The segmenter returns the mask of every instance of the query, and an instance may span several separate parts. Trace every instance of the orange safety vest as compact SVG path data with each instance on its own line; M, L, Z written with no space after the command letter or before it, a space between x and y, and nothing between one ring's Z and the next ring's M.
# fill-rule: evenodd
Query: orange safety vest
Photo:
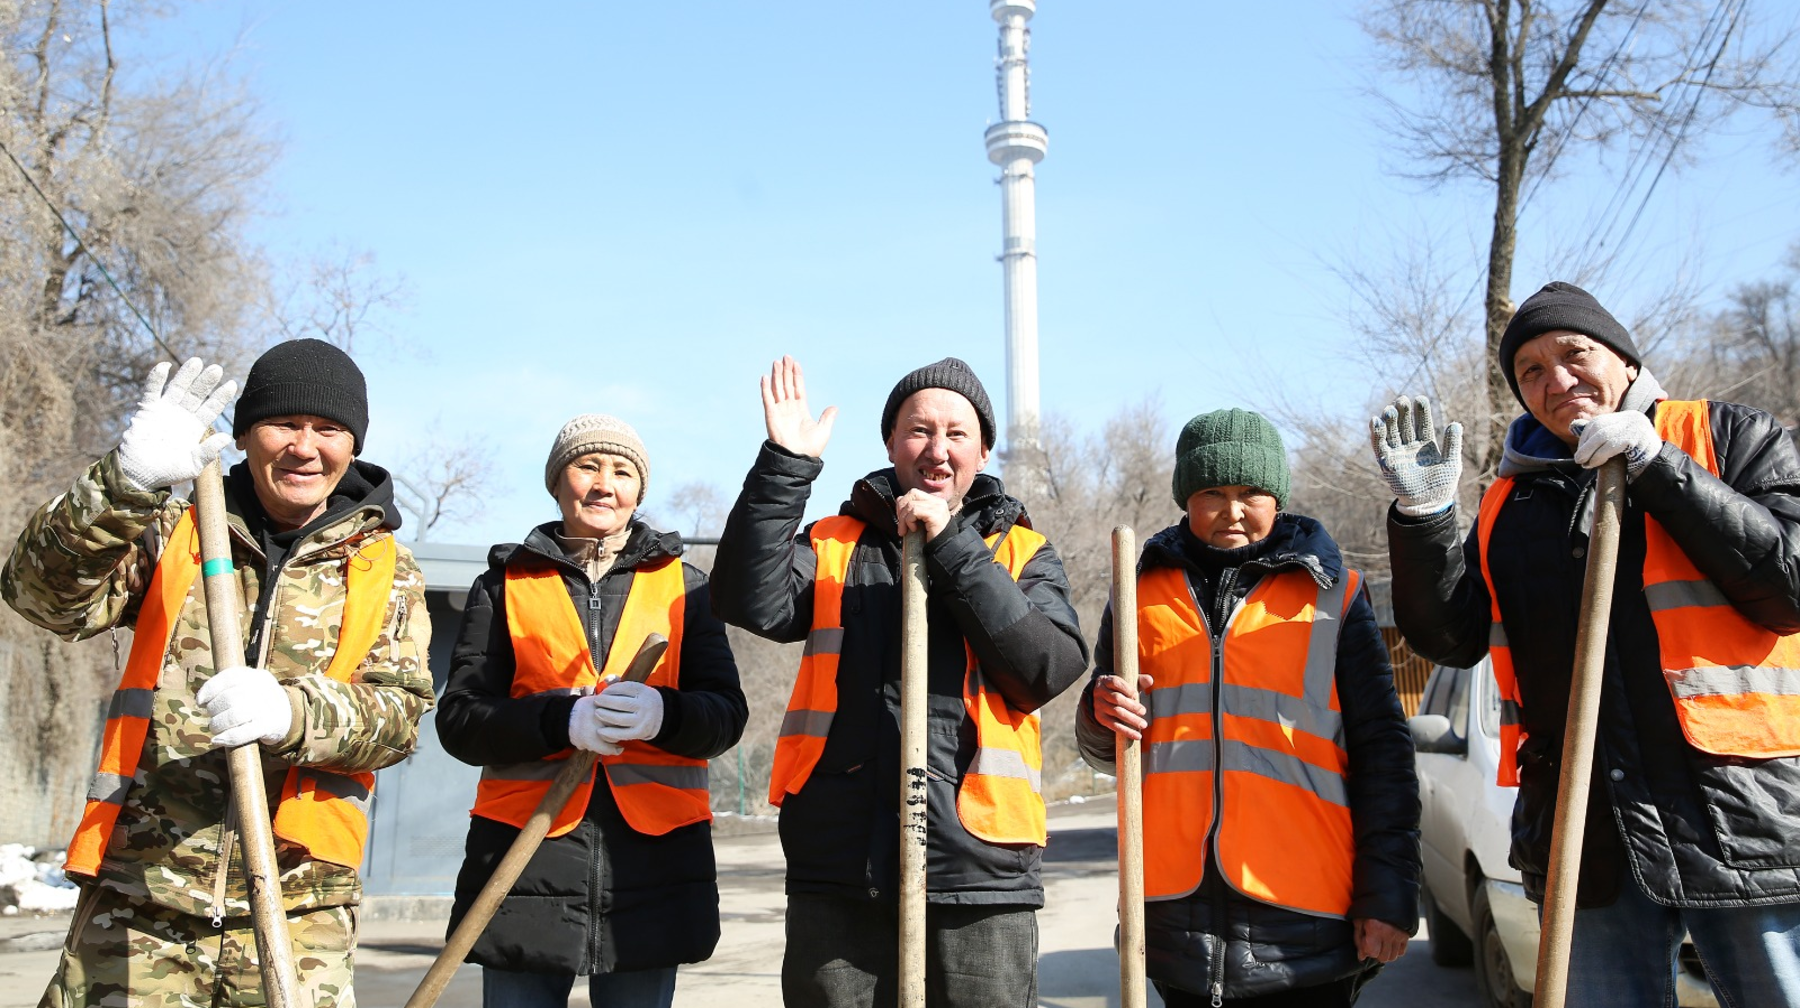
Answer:
M1196 892L1205 870L1207 837L1214 827L1215 800L1220 802L1216 836L1217 862L1227 883L1254 900L1304 913L1344 918L1350 907L1355 846L1347 788L1348 760L1336 686L1337 642L1341 622L1361 580L1350 570L1324 590L1305 572L1285 572L1265 577L1228 617L1218 654L1184 570L1158 566L1139 574L1138 613L1140 672L1155 677L1143 700L1151 713L1144 753L1145 898L1171 900ZM1306 849L1295 851L1293 837L1306 837Z
M1643 592L1658 633L1660 661L1685 736L1695 748L1718 755L1760 758L1800 756L1800 635L1779 635L1746 619L1694 565L1658 520L1646 514ZM1713 442L1709 401L1660 401L1655 418L1658 433L1716 476L1720 473ZM1517 702L1516 677L1496 600L1492 607L1490 650L1503 695L1513 704L1512 733L1508 735L1503 701L1501 784L1516 784ZM1487 561L1493 524L1499 509L1511 495L1512 479L1497 480L1484 497L1478 532L1484 579L1491 599L1498 599Z
M988 685L972 650L965 641L967 670L964 681L964 711L976 727L977 749L958 790L958 817L971 834L990 843L1028 843L1043 846L1047 841L1046 811L1041 792L1041 752L1039 716L1009 707L998 691ZM801 791L823 752L837 706L837 674L844 636L842 601L850 560L865 523L849 516L834 516L815 522L810 535L816 558L812 622L798 674L778 738L769 792L769 802L779 807L788 795ZM1024 525L1014 525L1003 540L998 534L985 538L995 558L1016 581L1029 561L1047 540Z
M68 850L67 870L90 876L97 875L107 844L138 767L149 726L155 690L178 617L195 586L201 567L197 529L191 508L180 517L158 563L136 621L132 646L120 684L111 699L99 766L82 817ZM361 863L368 832L368 811L376 779L371 772L338 773L317 768L290 766L272 824L276 836L305 847L316 859L356 869ZM398 553L392 535L372 537L351 554L347 565L345 602L339 640L324 674L335 680L347 683L382 633Z
M596 671L583 623L556 566L529 560L508 564L505 576L506 615L516 661L510 695L516 698L553 694L581 695L593 692L603 678L623 676L645 636L658 632L672 642L646 681L649 685L679 689L680 648L686 601L683 567L673 557L637 569L603 671ZM679 827L712 820L707 761L674 755L643 740L630 740L621 753L599 758L622 816L632 829L645 835L663 835ZM484 766L471 814L523 828L574 750L570 748L536 761ZM569 834L583 819L597 775L590 774L556 815L548 836Z

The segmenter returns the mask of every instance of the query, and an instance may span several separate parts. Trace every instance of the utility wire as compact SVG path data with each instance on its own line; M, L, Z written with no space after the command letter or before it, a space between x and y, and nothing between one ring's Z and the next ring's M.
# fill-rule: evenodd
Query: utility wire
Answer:
M1660 166L1650 182L1640 203L1619 239L1619 245L1625 245L1641 218L1653 193L1670 164L1675 153L1685 141L1687 131L1696 116L1698 108L1715 71L1736 28L1741 6L1719 39L1718 48L1707 65L1704 76L1698 85L1691 85L1694 97L1686 114L1679 125Z
M97 254L83 241L82 237L38 184L26 168L4 143L0 141L0 149L14 165L29 187L35 192L77 245L87 256L133 316L140 322L156 344L174 360L183 359L164 340L144 315L136 307L107 269Z

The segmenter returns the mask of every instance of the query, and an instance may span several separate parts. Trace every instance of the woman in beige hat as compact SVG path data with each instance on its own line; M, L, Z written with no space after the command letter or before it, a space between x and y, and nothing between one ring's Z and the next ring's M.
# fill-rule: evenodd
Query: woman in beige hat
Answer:
M587 413L564 424L548 456L544 481L562 516L531 530L522 543L497 545L470 592L437 721L439 735L450 754L483 768L450 922L453 931L566 760L578 749L597 754L596 772L555 817L549 834L467 958L484 966L484 1008L562 1008L577 976L587 976L593 1005L651 1008L672 1002L677 964L708 959L720 934L705 762L737 744L748 712L723 625L711 615L706 575L678 559L684 548L678 533L655 531L635 516L651 475L648 454L633 427L611 416ZM671 644L646 683L616 681L649 633L663 634Z

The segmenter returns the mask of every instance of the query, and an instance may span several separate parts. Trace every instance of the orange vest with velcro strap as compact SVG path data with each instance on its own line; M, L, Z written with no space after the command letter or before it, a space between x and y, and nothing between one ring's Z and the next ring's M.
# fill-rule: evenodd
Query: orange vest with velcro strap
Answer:
M964 711L976 727L977 749L958 790L958 818L971 834L990 843L1047 843L1047 822L1041 791L1041 747L1038 715L1010 708L996 689L987 684L972 650L965 641L967 671L964 680ZM837 706L837 674L844 636L842 602L851 556L866 524L849 516L834 516L817 521L809 533L816 558L812 626L779 735L769 791L769 802L780 807L787 795L801 791L822 753ZM1014 525L1003 539L996 534L985 539L996 560L1017 581L1027 563L1046 542L1043 536L1022 525Z
M1800 636L1776 634L1746 619L1685 555L1660 522L1646 514L1643 592L1658 633L1660 662L1683 732L1692 746L1715 755L1766 758L1800 755ZM1720 473L1713 440L1708 401L1660 401L1655 418L1657 432L1717 477ZM1517 699L1516 677L1496 600L1492 606L1490 649L1503 696L1500 783L1516 785ZM1497 599L1487 561L1493 524L1499 509L1511 495L1512 479L1497 480L1484 497L1477 537L1490 599ZM1507 725L1508 704L1512 704L1510 738Z
M603 670L596 670L582 620L556 566L528 559L508 565L505 576L505 608L516 663L510 693L515 699L548 694L586 694L605 678L623 676L645 636L658 632L671 642L646 682L650 685L679 689L680 652L686 602L683 567L674 557L637 568ZM622 753L599 758L620 811L630 828L645 835L663 835L679 827L712 820L706 760L674 755L643 740L625 741ZM539 760L483 767L472 814L523 828L574 749L567 749ZM553 819L548 836L565 836L581 822L589 803L596 776L590 773Z
M133 642L122 679L111 700L99 767L80 823L68 851L67 870L90 876L96 875L143 750L165 653L201 568L198 533L191 508L176 522L140 607ZM271 826L277 836L306 848L314 858L352 868L360 867L368 832L368 810L376 779L371 772L339 773L297 765L289 769ZM351 554L346 565L346 595L338 641L324 674L340 682L348 682L381 634L393 585L398 552L392 534L370 537Z
M1143 794L1146 899L1173 900L1195 892L1203 877L1217 800L1216 862L1232 888L1260 902L1314 915L1344 918L1350 907L1355 847L1347 785L1348 763L1336 685L1337 643L1341 623L1361 579L1350 570L1324 590L1304 571L1266 575L1229 617L1218 653L1184 570L1162 566L1141 572L1138 587L1139 671L1155 678L1144 699L1151 719L1145 736ZM1294 838L1305 838L1305 850L1295 851Z

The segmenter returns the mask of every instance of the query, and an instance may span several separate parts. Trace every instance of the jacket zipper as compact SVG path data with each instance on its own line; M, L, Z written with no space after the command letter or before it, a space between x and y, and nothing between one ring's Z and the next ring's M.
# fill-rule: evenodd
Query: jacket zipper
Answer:
M1190 576L1188 586L1212 643L1212 663L1210 688L1213 728L1212 732L1214 759L1213 782L1213 816L1206 836L1205 850L1220 878L1221 888L1226 885L1217 852L1218 837L1222 820L1223 798L1222 682L1224 665L1223 644L1233 611L1231 596L1238 574L1238 568L1227 568L1222 571L1215 592L1217 631L1201 603ZM1212 1008L1222 1008L1223 1000L1227 929L1223 924L1223 900L1213 908L1213 935L1209 990Z
M586 823L590 836L590 885L589 889L588 944L589 969L599 972L602 955L601 942L602 886L604 882L602 867L604 837L597 822ZM602 664L602 653L600 649L602 599L599 580L590 579L587 603L587 632L589 639L590 659L597 673ZM603 776L604 770L596 765L596 776ZM596 684L596 692L604 684Z

